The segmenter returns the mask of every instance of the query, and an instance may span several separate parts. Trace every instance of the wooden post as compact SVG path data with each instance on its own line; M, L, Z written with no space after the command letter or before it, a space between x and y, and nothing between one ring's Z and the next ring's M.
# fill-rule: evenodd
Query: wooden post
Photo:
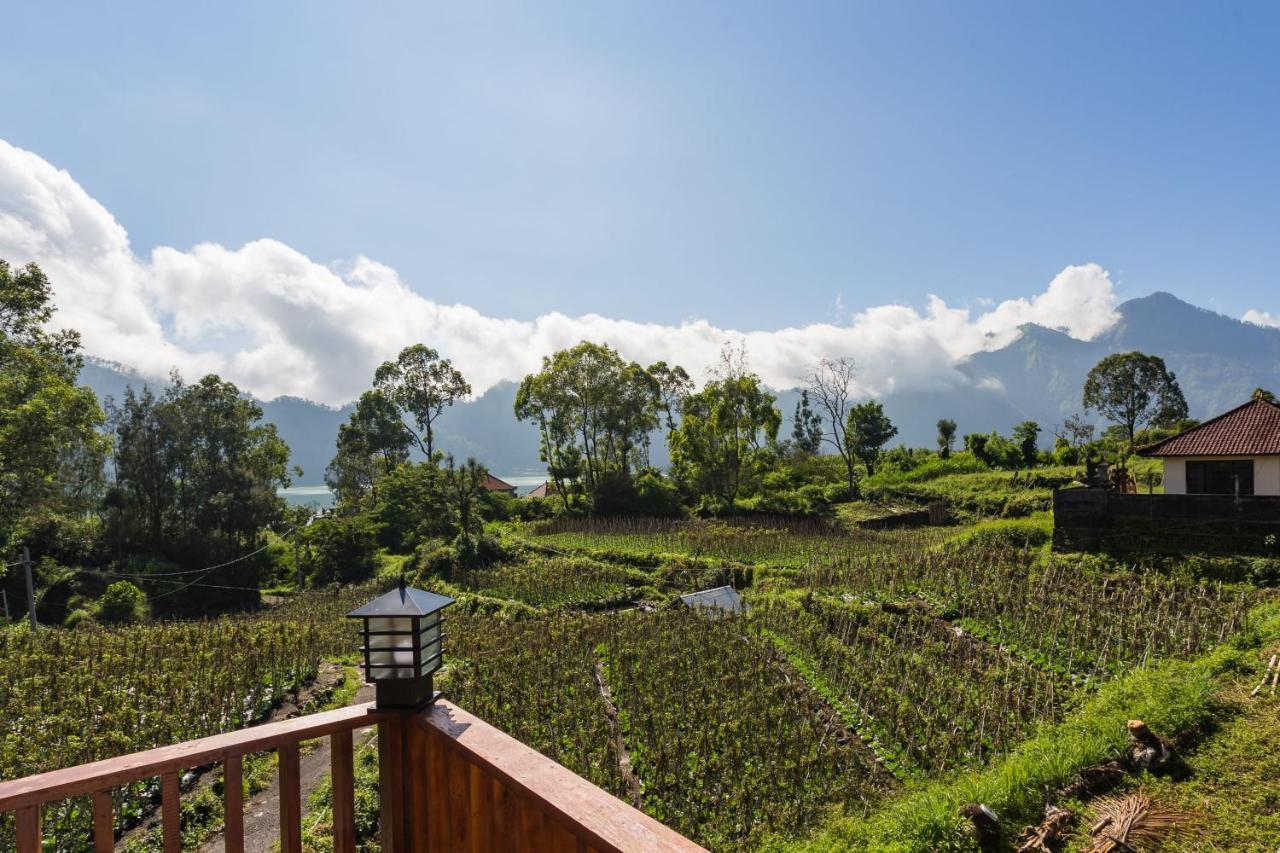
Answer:
M228 756L224 761L223 779L224 795L224 853L243 853L244 846L243 799L243 761L240 755Z
M406 830L407 821L405 795L406 784L404 730L405 714L378 723L379 779L381 840L383 853L408 853Z
M113 807L112 796L109 790L95 792L92 796L92 809L94 844L95 853L112 853L114 848Z
M355 853L354 805L354 771L353 736L351 731L341 731L330 735L333 838L334 853Z
M162 837L164 853L181 853L180 796L180 779L177 771L162 773Z
M298 742L289 742L281 745L278 750L279 772L279 794L280 848L283 853L302 853L301 825L300 752Z

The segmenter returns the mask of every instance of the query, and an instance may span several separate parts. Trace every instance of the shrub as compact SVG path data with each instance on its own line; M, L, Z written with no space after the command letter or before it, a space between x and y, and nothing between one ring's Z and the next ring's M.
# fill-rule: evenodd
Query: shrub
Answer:
M94 624L95 621L90 611L84 608L77 608L68 614L63 623L65 628L72 629L82 626L88 626Z
M103 622L109 624L127 624L137 622L145 618L147 610L146 598L143 592L131 582L122 580L112 583L103 594L98 603L98 618Z
M347 516L329 516L317 520L305 531L311 557L310 578L314 584L351 583L371 578L376 570L377 537L378 527L364 515Z

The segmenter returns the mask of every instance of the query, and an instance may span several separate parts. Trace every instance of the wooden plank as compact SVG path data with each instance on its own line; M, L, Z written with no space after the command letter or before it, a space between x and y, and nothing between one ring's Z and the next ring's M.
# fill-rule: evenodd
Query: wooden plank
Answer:
M518 802L509 789L500 779L490 777L491 798L493 803L492 821L495 844L494 849L507 853L516 849L516 837L518 833Z
M445 760L446 745L438 732L428 731L425 740L427 744L426 767L418 771L415 778L425 781L429 793L427 817L428 850L451 850L450 835L449 799L446 794L447 774Z
M244 853L244 813L242 767L242 756L230 756L224 762L223 780L224 792L224 853Z
M404 769L404 748L401 718L397 716L384 719L378 726L379 776L381 839L383 853L408 853L405 836Z
M540 808L531 799L521 798L519 802L521 828L519 850L531 853L546 853L547 848L544 842L544 826L545 818Z
M439 700L427 711L413 719L413 724L431 727L448 739L487 774L502 781L516 795L537 804L553 820L571 828L575 835L599 850L642 850L669 853L673 851L697 851L703 848L511 737L445 700Z
M493 803L493 785L491 781L476 764L468 763L470 801L469 803L471 830L471 850L475 853L487 853L494 847L494 830L497 824L493 819L494 810Z
M41 853L42 846L40 806L38 804L21 808L17 811L15 828L18 853Z
M405 770L408 775L406 782L409 834L407 841L412 851L432 851L430 833L430 816L431 798L436 794L429 784L428 775L430 748L429 739L430 733L419 726L403 726L402 731L407 742Z
M300 769L299 744L295 742L281 745L278 749L279 769L279 820L281 849L282 853L302 853Z
M470 780L469 765L466 758L448 742L446 748L442 750L445 766L446 780L444 789L436 789L436 796L449 797L450 850L467 850L470 846ZM447 743L442 739L438 739L438 743Z
M0 812L15 811L23 807L119 787L130 783L196 766L219 763L232 756L274 749L285 743L329 735L333 732L358 728L382 721L392 715L374 710L373 702L240 730L8 781L0 782Z
M95 853L112 853L114 848L113 805L111 791L96 791L92 797L93 836Z
M354 853L355 847L354 802L354 756L352 731L330 734L332 805L334 853Z
M162 774L162 828L163 846L165 853L181 853L180 796L179 777L177 771L173 771Z

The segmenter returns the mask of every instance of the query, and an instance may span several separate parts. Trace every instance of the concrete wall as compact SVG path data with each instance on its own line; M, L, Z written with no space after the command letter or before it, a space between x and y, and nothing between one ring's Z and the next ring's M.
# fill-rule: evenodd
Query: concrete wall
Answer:
M1055 491L1053 499L1054 521L1053 545L1056 551L1108 550L1112 551L1177 553L1196 552L1274 554L1271 537L1280 535L1280 495L1236 497L1227 495L1121 494L1102 489L1070 488Z
M1254 457L1254 494L1261 496L1280 496L1280 456ZM1246 459L1251 457L1164 457L1163 462L1163 479L1164 493L1170 495L1179 495L1186 494L1185 462L1218 459Z

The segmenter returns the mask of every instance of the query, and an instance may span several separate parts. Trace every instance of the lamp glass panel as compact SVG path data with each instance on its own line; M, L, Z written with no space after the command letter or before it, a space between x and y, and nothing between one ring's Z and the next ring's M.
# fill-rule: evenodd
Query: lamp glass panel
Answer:
M413 627L412 622L412 617L369 617L367 621L367 630L371 632L411 632Z

